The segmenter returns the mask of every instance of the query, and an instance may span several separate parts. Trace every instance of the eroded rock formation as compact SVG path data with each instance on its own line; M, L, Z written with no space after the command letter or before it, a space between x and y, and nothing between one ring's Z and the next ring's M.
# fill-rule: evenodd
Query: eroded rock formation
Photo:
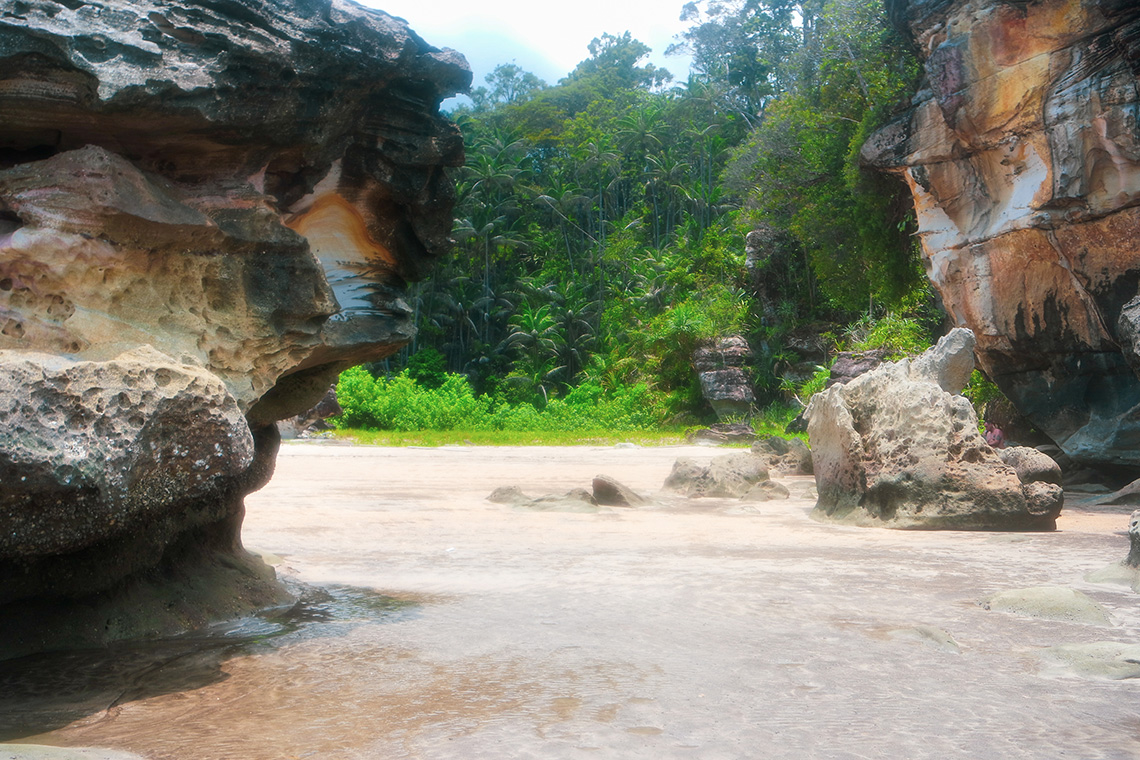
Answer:
M243 495L269 477L277 439L272 423L307 410L320 400L340 369L395 352L413 333L402 287L422 275L448 244L454 191L443 170L463 162L459 132L438 114L440 100L468 86L471 75L460 55L430 47L398 20L342 0L94 0L80 3L28 0L0 5L0 474L0 603L90 594L167 561L174 546L201 545L237 553Z
M738 336L731 336L713 341L698 348L693 354L693 362L698 375L704 397L710 404L720 419L742 418L751 413L755 398L747 373L745 369L752 357L752 352L746 340Z
M973 368L974 339L968 330L957 328L919 358L888 363L845 384L836 385L814 396L806 412L819 499L813 514L817 518L867 526L939 529L1053 529L1063 503L1059 469L1045 455L1030 449L1014 449L1004 457L988 445L978 431L978 421L970 402L960 394Z
M976 333L978 362L1022 412L1077 462L1140 466L1140 362L1135 351L1140 280L1140 5L1130 0L886 0L892 18L911 35L925 63L928 83L912 111L876 134L862 150L865 163L902 174L913 193L927 270L953 320Z

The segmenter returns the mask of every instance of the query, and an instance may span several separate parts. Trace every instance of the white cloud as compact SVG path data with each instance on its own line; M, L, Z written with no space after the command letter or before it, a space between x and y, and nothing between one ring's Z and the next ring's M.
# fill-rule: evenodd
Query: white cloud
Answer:
M440 47L452 47L467 56L474 72L476 85L482 84L484 75L498 64L512 61L553 84L589 55L588 44L603 33L619 35L628 30L637 39L653 48L652 63L669 69L680 80L687 74L688 60L664 57L664 51L686 25L678 20L684 0L578 0L573 3L536 3L531 0L359 0L363 4L406 19L413 30L430 44Z

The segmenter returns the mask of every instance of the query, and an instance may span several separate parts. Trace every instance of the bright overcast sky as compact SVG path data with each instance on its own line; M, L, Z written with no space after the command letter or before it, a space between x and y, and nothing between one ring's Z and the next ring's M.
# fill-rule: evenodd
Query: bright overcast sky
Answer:
M620 35L626 31L653 49L650 61L671 71L677 81L687 78L688 59L664 56L665 49L687 25L678 20L684 0L575 0L571 2L536 2L532 0L358 0L363 4L405 19L413 30L433 46L454 48L466 56L475 75L475 87L484 84L483 77L500 63L514 62L553 85L589 55L587 47L592 39L604 33Z

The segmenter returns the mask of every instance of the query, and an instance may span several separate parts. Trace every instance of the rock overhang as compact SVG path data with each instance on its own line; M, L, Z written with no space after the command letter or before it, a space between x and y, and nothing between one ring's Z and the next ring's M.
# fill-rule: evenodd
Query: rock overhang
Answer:
M471 74L461 55L429 46L399 19L340 0L92 0L84 3L22 0L0 7L0 411L6 424L0 439L1 603L92 594L171 559L209 551L239 552L242 498L271 474L277 441L272 422L294 416L320 399L341 368L385 357L407 343L414 331L403 289L449 249L454 190L446 169L463 164L463 143L457 127L439 114L441 100L469 87Z

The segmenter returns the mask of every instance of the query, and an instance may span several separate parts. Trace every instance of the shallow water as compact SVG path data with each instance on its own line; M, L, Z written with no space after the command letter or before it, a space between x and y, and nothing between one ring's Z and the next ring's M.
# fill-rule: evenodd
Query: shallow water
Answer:
M589 513L527 511L483 500L497 486L516 484L533 495L587 486L595 474L606 473L645 493L657 490L677 456L711 457L710 449L514 448L375 449L316 445L285 446L273 482L249 500L244 543L269 554L283 575L328 591L328 597L206 635L90 653L30 659L0 666L0 737L10 741L121 748L151 758L628 758L1134 758L1140 756L1140 681L1099 680L1045 664L1048 646L1106 641L1140 643L1138 597L1126 588L1088 584L1083 576L1128 553L1123 531L1130 509L1068 512L1051 534L913 533L823 525L809 520L811 479L784 478L796 499L750 505L718 500ZM1109 628L986 611L979 601L1001 590L1046 585L1073 586L1103 605L1115 621Z

